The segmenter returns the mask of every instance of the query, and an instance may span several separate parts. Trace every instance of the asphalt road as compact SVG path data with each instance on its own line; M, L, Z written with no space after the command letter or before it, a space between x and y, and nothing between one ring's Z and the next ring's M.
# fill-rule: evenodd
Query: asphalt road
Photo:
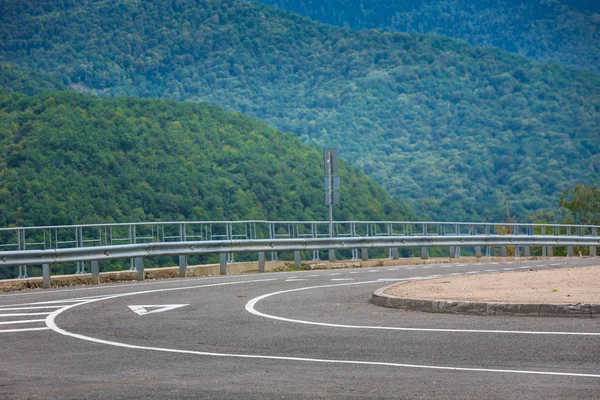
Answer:
M600 258L502 263L452 264L272 273L161 281L4 294L0 295L0 399L38 399L238 398L249 399L342 398L491 398L598 399L600 395L600 318L483 317L407 312L370 305L368 301L373 290L396 281L448 275L534 268L549 268L600 264Z

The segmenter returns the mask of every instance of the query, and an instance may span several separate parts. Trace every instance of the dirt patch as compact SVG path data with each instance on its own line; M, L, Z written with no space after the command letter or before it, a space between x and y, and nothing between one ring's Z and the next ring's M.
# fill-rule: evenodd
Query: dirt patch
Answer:
M495 273L449 277L421 281L417 281L396 285L386 290L385 294L403 298L410 298L483 302L493 302L551 304L600 304L600 265L590 267L564 268Z

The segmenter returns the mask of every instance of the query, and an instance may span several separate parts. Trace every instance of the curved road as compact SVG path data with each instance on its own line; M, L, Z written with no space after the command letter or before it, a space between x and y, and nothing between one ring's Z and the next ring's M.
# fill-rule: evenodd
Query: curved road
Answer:
M257 398L476 398L597 398L600 388L600 318L485 317L416 313L376 307L367 302L376 288L398 281L462 274L600 264L600 259L590 259L389 267L257 274L148 282L0 295L0 398L117 398Z

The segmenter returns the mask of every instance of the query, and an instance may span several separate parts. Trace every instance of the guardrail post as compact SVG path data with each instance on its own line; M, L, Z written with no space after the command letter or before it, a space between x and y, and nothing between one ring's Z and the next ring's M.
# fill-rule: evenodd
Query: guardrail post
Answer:
M227 273L227 253L220 253L220 275L226 275Z
M449 248L450 258L457 258L456 246L450 246Z
M180 255L178 259L179 263L179 276L183 278L186 277L187 267L187 257L184 255Z
M300 251L294 251L294 262L295 268L299 269L301 266L301 256Z
M99 263L97 260L93 260L92 262L91 260L91 275L92 273L91 280L91 284L93 285L97 285L100 283L99 274Z
M531 255L530 251L530 247L528 246L524 246L524 257L530 257Z
M574 251L573 246L567 246L567 256L569 257L573 257L574 255Z
M43 276L42 283L42 288L46 289L50 288L50 264L43 264L42 267L42 272Z
M399 258L399 249L397 248L392 248L392 259L394 260L398 260Z
M429 248L427 247L422 247L421 250L421 258L424 259L429 259Z
M592 257L596 257L597 253L596 255L596 246L590 246L589 249L589 255Z
M328 250L329 260L330 262L334 262L336 261L335 250Z
M482 247L480 246L475 246L475 254L476 258L481 258L482 256Z
M366 248L362 248L361 251L361 260L364 261L368 261L369 257L368 256L368 249Z
M508 255L507 246L501 246L501 257L507 257Z
M553 257L553 247L551 246L546 246L546 256L549 257Z
M265 252L259 252L258 255L258 272L265 272L265 264L266 256Z
M137 280L139 281L143 281L144 279L144 261L142 257L138 257L134 258L134 263L137 274Z

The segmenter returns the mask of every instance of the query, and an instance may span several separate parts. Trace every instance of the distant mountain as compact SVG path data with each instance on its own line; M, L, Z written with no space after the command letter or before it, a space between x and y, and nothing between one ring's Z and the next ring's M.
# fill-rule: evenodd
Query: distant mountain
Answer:
M139 100L134 98L100 99L73 92L48 92L32 97L0 90L0 227L10 226L139 221L259 219L286 220L327 220L329 210L323 204L323 165L321 152L303 144L294 135L280 133L260 122L207 105L159 100ZM342 201L333 214L338 219L415 219L414 213L392 201L384 191L362 173L341 162Z
M22 66L54 75L70 87L107 96L167 97L178 100L206 101L259 118L284 131L295 132L303 141L323 147L339 147L341 156L370 175L397 200L413 204L421 218L472 220L501 219L504 214L504 198L509 197L511 210L520 220L537 211L556 207L561 192L577 183L589 184L600 175L600 74L540 63L496 49L484 49L439 36L352 30L324 25L294 14L252 3L230 0L37 1L27 0L17 2L0 1L0 58Z
M595 71L600 71L600 2L588 0L433 0L254 0L305 15L313 19L329 24L357 29L374 29L414 33L432 33L463 40L478 46L494 46L544 62L554 62Z

